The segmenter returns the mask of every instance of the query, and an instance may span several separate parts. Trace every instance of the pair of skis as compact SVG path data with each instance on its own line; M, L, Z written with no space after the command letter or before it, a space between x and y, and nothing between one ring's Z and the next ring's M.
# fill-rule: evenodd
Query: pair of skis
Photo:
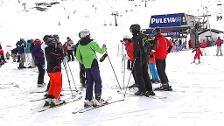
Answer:
M124 99L120 99L112 101L111 102L112 98L110 98L106 100L105 101L102 105L98 106L93 107L95 106L93 106L85 108L82 108L77 110L71 113L74 114L82 113L86 112L100 108L104 106L119 102L124 101Z
M64 99L66 100L61 103L61 104L54 106L49 106L51 105L45 106L43 106L40 110L39 108L38 112L43 112L50 109L59 107L67 104L70 103L78 101L82 99L82 96L80 96L76 98L72 98Z

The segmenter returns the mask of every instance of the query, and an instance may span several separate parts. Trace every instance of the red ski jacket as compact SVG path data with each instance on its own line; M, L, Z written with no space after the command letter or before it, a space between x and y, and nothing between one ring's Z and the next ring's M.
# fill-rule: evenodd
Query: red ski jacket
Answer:
M123 41L125 42L124 46L125 44L125 49L129 58L131 62L134 62L135 59L134 54L134 45L132 41L133 40L127 40Z
M202 50L201 52L200 48L196 48L191 52L196 52L195 55L196 56L200 56L201 55L202 57Z
M162 60L166 59L167 53L169 52L167 52L169 48L173 46L173 43L162 35L161 34L157 34L155 37L156 43L154 47L155 53L155 59L159 59Z
M223 44L223 40L219 38L220 39L217 39L215 44L217 45L215 46L221 46Z
M201 49L202 48L206 48L208 46L208 42L206 41L202 41L200 44Z
M4 55L4 52L1 48L0 51L0 55Z

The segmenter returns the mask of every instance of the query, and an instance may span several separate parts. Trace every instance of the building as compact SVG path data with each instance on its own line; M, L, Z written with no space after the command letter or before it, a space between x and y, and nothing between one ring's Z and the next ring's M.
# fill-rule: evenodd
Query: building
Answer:
M217 38L221 36L221 39L223 35L223 31L218 30L214 29L207 29L199 33L199 40L201 41L205 40L209 43L209 47L210 46L214 45L214 43L217 39Z

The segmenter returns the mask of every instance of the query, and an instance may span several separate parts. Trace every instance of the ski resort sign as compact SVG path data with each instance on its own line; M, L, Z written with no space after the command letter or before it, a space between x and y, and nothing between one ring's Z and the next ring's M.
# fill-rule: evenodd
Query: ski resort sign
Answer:
M151 16L150 25L151 28L160 27L174 27L184 25L186 24L185 15L184 13L177 13L173 14L159 15L155 15Z

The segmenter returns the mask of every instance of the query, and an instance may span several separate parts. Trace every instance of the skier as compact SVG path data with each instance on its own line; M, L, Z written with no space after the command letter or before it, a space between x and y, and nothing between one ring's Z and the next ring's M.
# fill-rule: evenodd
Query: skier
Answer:
M102 82L100 74L99 66L97 60L96 52L100 53L102 54L106 52L106 45L104 44L101 49L95 40L91 39L90 38L90 34L89 30L84 30L79 32L79 38L80 36L79 44L76 50L76 57L79 62L84 65L86 71L87 79L86 96L84 104L84 107L95 106L101 106L103 102L102 98L101 100L102 88ZM94 90L95 94L95 100L93 97L93 86L95 82L95 86Z
M129 58L128 62L129 61L130 62L130 66L129 66L133 76L135 83L133 85L129 86L130 87L128 88L137 87L136 80L135 72L134 65L135 60L134 53L134 44L132 40L131 41L131 37L127 36L125 36L124 35L123 40L125 48L125 49Z
M73 50L74 52L74 46L73 41L69 38L71 37L67 37L67 41L65 42L65 46L67 51L68 61L72 61L70 60L74 61L74 55Z
M79 66L80 72L79 71L80 82L82 86L82 87L86 87L86 83L87 79L84 65L80 63L79 62ZM76 57L76 51L79 44L79 43L78 41L74 47L74 54Z
M31 52L32 51L31 48L33 41L34 40L31 39L27 40L26 46L24 50L27 63L28 67L27 65L28 68L33 68L34 67L33 58Z
M4 56L4 52L1 45L0 46L0 66L1 66L5 63L6 63Z
M145 49L143 39L146 39L147 37L146 35L140 32L141 29L139 24L132 24L130 27L130 32L131 32L133 36L132 39L134 46L134 54L135 60L134 67L136 78L136 82L138 86L138 90L135 94L135 95L142 96L144 95L148 97L149 95L153 96L156 94L152 91L152 87L148 71L148 53Z
M195 46L197 47L192 51L192 53L195 52L194 59L192 63L195 63L195 60L198 59L198 63L200 63L200 56L202 56L202 51L201 51L199 46Z
M24 66L25 58L24 49L26 46L26 42L22 37L16 44L17 49L18 53L18 57L19 65L18 69L22 69L27 67Z
M206 49L207 45L208 47L208 42L204 40L201 42L200 41L200 46L202 50L201 50L205 57L207 55L206 52L207 52Z
M16 62L17 56L17 49L15 48L11 50L11 56L13 60L13 62Z
M9 60L11 55L10 54L7 50L6 55L6 59Z
M37 87L44 87L45 85L44 81L45 69L45 59L44 52L41 48L42 43L41 40L37 39L34 42L32 51L32 55L34 59L34 62L37 67L39 72L37 84Z
M58 105L64 103L64 101L60 99L60 94L62 87L62 78L61 67L61 63L64 57L62 44L59 41L59 37L56 35L53 36L49 35L45 35L43 39L47 46L45 49L45 53L47 64L47 72L50 79L50 86L48 92L48 98L45 105L49 105L53 106Z
M160 81L158 75L157 69L156 66L156 62L155 57L154 50L150 53L149 58L150 56L149 61L149 70L152 76L151 82L154 83L159 83Z
M217 47L216 54L217 57L218 55L221 56L223 55L222 52L222 47L223 41L219 36L215 43ZM220 52L220 55L219 54Z
M155 37L156 43L154 47L155 52L156 66L161 83L162 84L161 87L157 88L156 90L172 91L171 85L170 87L169 85L169 81L165 71L166 65L166 59L168 52L169 54L173 46L173 43L162 35L161 33L161 29L160 28L156 28L154 31L155 33Z

